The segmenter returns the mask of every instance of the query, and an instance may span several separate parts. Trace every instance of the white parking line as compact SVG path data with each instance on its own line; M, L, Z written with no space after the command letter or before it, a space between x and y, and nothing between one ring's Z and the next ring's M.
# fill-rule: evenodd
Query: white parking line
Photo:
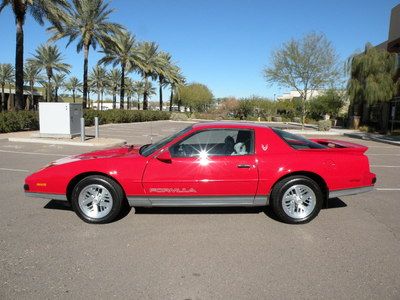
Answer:
M19 169L2 168L0 168L0 169L2 171L7 171L22 172L30 172L29 170Z
M376 188L376 190L381 191L400 191L400 188Z
M395 166L391 165L370 165L371 167L375 167L390 168L400 168L400 167L399 165Z
M372 154L367 153L367 156L400 156L400 154L374 154L370 153Z
M34 155L52 156L71 156L69 155L60 154L50 153L41 153L31 152L15 151L0 150L0 152L5 153L19 154Z

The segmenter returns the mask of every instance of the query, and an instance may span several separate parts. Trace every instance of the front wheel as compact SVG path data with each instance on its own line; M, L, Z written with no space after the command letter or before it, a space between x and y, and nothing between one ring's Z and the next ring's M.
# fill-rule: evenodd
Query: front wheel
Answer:
M280 220L286 223L294 224L307 223L316 217L322 208L323 198L323 194L318 184L311 179L305 176L293 176L284 179L276 184L271 193L271 205L274 212Z
M83 220L88 223L95 223L99 224L104 223L108 223L112 221L117 217L121 210L123 202L123 192L121 187L113 180L104 176L98 175L92 175L81 180L73 189L71 200L72 206L77 215Z

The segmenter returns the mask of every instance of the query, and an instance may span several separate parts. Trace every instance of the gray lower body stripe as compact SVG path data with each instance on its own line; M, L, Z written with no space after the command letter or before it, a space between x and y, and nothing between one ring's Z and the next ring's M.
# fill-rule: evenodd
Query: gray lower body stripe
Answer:
M43 198L47 199L58 200L67 201L67 199L66 195L59 194L55 194L39 193L25 192L25 196L33 197L38 198Z
M222 206L264 206L268 204L268 196L266 195L264 196L229 196L231 197L226 196L214 197L216 196L192 197L177 197L165 196L167 197L153 196L146 197L140 196L128 196L127 198L130 206L145 207L164 207L168 206L175 207L190 207L213 206L217 207Z
M365 187L355 188L339 190L330 191L329 194L329 198L335 198L345 196L358 194L368 192L373 190L373 186L369 186Z

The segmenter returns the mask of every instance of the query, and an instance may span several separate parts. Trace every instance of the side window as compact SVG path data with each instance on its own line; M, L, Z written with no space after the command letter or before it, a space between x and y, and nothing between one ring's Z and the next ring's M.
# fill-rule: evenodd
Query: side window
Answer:
M224 129L218 129L216 130L206 130L198 132L177 143L170 148L171 156L174 157L200 157L205 155L210 156L220 156L243 155L254 154L254 134L252 130Z

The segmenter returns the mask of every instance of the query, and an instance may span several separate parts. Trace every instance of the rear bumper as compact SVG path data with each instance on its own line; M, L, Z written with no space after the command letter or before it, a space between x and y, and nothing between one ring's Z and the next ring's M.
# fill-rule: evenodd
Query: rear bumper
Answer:
M365 186L367 187L362 187L356 188L346 189L330 191L329 194L329 199L331 198L335 198L345 196L358 194L372 191L374 187L372 186Z

